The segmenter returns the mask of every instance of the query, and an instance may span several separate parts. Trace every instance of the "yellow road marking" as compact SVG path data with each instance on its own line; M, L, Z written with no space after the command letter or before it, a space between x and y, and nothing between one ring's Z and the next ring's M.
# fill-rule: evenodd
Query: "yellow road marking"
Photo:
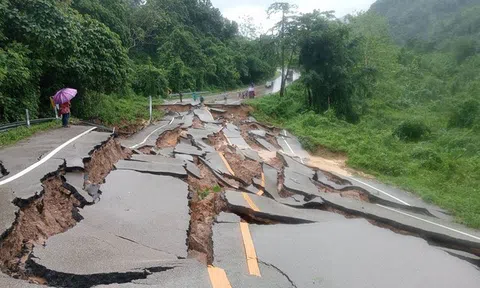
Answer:
M263 187L265 187L265 177L263 171L261 174L261 182L262 180L261 185ZM264 191L260 189L259 189L257 193L256 194L256 195L261 196L264 194Z
M234 175L235 177L235 174L231 168L229 164L223 154L224 153L218 152L222 160L233 177Z
M208 267L208 271L211 283L213 288L232 288L232 287L224 270L220 268L209 265Z
M247 264L250 276L251 275L261 277L261 276L258 264L257 257L252 238L249 229L248 223L247 223L243 221L241 223L240 221L240 226L243 239L246 256Z
M242 191L242 195L252 210L257 211L255 212L259 212L260 210L249 196L247 193L243 192Z

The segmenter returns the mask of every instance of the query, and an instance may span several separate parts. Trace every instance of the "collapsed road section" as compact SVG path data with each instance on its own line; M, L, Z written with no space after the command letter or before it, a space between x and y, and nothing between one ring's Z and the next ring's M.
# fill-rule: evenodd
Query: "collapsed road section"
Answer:
M23 287L39 284L57 287L349 287L477 287L480 280L478 269L480 240L477 232L446 221L428 206L402 204L365 185L359 185L340 175L308 165L308 155L294 136L283 130L260 123L249 115L251 108L241 105L194 106L188 105L162 105L166 113L165 118L128 138L116 139L105 133L91 132L74 145L67 147L42 165L43 169L30 171L26 183L16 183L0 188L14 196L0 202L10 213L0 212L2 223L8 223L0 243L1 263L0 284Z

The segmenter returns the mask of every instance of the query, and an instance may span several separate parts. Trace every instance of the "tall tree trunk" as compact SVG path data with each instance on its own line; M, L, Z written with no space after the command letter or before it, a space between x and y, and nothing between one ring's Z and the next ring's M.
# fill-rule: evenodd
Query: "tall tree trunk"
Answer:
M282 11L282 22L281 41L281 60L282 68L280 96L282 97L284 96L285 88L285 41L284 37L285 37L284 33L285 25L285 11Z

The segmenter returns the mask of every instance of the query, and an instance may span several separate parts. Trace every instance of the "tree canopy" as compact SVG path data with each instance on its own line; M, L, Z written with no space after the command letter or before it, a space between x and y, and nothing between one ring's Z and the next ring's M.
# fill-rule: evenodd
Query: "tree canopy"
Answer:
M74 108L83 104L83 99L93 92L108 94L127 95L134 93L147 96L165 96L167 91L177 91L200 90L209 88L226 89L267 78L273 75L276 67L275 58L265 52L274 44L262 39L247 39L239 34L237 23L225 19L209 0L153 0L145 1L123 0L84 0L68 1L46 0L0 0L0 122L21 119L27 107L33 117L50 113L48 97L61 88L68 86L80 90Z

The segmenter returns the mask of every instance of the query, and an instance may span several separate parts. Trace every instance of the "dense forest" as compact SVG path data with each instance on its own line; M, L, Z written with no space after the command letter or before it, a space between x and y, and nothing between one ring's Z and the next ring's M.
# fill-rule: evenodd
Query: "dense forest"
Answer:
M49 99L57 90L66 86L78 89L79 93L73 104L73 115L84 118L105 118L100 120L111 122L120 113L114 109L120 104L130 105L132 97L145 96L164 96L169 92L194 91L209 89L223 90L270 77L275 73L276 61L272 39L266 36L253 40L240 36L238 24L223 18L218 9L206 0L0 0L0 122L9 122L24 118L25 109L29 109L32 117L52 115Z
M302 20L293 36L297 64L302 73L301 81L289 88L283 97L277 95L260 99L250 103L256 108L255 117L282 126L297 134L304 145L313 152L329 150L348 157L348 165L414 192L453 213L459 221L473 227L480 227L480 133L480 51L479 47L480 15L480 2L465 0L379 0L369 11L346 17L340 21L327 13L320 13L291 17L293 23Z

